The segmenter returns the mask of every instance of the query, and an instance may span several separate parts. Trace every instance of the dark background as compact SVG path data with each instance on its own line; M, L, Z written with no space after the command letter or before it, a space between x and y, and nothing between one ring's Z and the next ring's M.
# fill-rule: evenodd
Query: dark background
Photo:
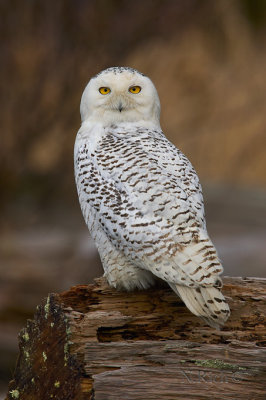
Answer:
M73 176L73 147L76 133L80 125L79 104L82 92L90 77L106 67L121 65L136 68L150 77L158 89L162 107L162 127L167 136L189 157L196 169L203 185L208 229L222 259L227 275L265 276L266 248L266 160L266 0L188 0L184 1L168 0L123 0L73 1L8 0L0 2L0 39L1 104L0 111L1 133L0 203L1 209L0 244L0 391L4 393L13 369L17 351L17 334L43 297L49 292L64 290L75 284L86 284L102 273L97 254L81 216Z

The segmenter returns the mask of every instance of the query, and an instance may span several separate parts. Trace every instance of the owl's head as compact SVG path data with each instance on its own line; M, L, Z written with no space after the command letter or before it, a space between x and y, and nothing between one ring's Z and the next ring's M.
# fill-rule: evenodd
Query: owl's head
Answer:
M80 109L82 122L88 120L92 122L100 122L106 125L122 122L135 122L146 121L158 125L160 116L160 103L158 95L154 85L148 77L133 69L124 67L112 67L101 72L91 79L85 89L82 95Z

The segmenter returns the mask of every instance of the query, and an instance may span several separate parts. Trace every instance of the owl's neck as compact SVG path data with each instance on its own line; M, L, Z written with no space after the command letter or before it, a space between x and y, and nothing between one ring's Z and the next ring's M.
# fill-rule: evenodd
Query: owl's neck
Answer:
M93 133L98 132L103 130L108 132L114 129L114 127L118 129L122 129L124 131L130 131L136 129L137 127L151 130L153 129L157 130L161 130L160 123L158 120L148 120L142 119L134 121L115 120L107 121L106 120L102 121L96 121L88 119L83 122L79 131L84 133L88 132Z

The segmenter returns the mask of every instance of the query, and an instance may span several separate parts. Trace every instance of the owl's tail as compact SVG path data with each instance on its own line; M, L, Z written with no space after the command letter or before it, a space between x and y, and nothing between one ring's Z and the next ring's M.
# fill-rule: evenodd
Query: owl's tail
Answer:
M200 317L212 327L216 329L220 329L220 327L224 325L230 314L230 308L226 302L224 297L219 288L213 287L202 287L192 288L171 283L168 283L174 292L178 294L185 304L190 311L195 315Z

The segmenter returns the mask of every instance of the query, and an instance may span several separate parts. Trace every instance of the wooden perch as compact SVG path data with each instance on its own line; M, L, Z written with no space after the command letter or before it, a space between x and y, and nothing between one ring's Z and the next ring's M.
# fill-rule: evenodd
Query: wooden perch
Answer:
M217 331L207 326L198 318L192 314L169 288L163 285L144 291L138 291L131 293L119 292L109 287L102 277L90 286L77 286L61 294L51 294L37 310L34 320L28 322L19 337L20 352L13 379L10 383L7 399L11 400L86 399L104 400L209 399L255 399L266 399L266 326L265 322L266 302L266 279L250 278L224 278L224 292L230 304L232 314L222 331Z

